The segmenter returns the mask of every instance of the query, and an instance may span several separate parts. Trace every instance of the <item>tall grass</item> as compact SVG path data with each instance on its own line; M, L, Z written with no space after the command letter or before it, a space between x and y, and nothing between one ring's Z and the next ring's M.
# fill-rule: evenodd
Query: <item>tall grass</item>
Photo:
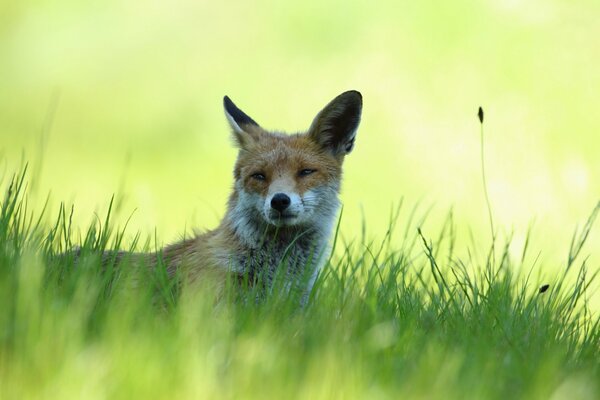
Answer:
M216 302L209 288L190 288L167 276L163 269L140 271L127 264L102 263L104 251L123 247L124 228L113 227L109 212L79 237L72 229L71 212L63 206L53 220L46 209L36 214L27 207L25 171L8 180L0 209L0 398L346 398L600 398L600 323L587 304L590 287L596 276L587 269L584 246L600 206L596 207L582 230L574 235L562 273L544 279L527 245L521 257L510 256L508 243L496 243L497 257L489 257L489 248L470 249L468 257L460 258L455 253L455 230L451 215L438 233L421 231L422 222L414 209L407 220L400 220L400 207L391 214L389 229L380 242L368 241L366 233L349 241L335 237L336 252L322 272L306 306L298 307L300 294L277 289L259 301L244 301L244 296L227 296ZM153 250L149 243L142 244L137 235L130 249ZM78 260L69 250L80 245Z

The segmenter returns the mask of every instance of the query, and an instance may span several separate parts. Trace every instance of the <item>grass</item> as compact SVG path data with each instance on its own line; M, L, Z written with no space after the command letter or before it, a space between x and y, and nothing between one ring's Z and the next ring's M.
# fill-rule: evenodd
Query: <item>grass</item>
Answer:
M439 232L423 232L416 211L407 220L399 221L399 212L392 213L390 228L380 243L369 241L365 235L347 242L336 236L336 255L323 271L306 307L297 307L299 294L276 291L257 302L244 301L242 296L228 296L216 303L208 288L192 290L165 276L164 271L140 272L126 265L101 267L102 251L122 247L125 228L118 229L111 223L110 212L79 237L72 230L69 210L62 207L52 224L47 221L48 210L36 214L28 209L25 172L5 183L6 193L0 205L0 398L128 398L446 398L600 398L600 322L586 303L595 275L588 272L583 249L600 205L596 208L581 231L574 235L562 273L542 279L542 269L526 245L521 257L510 256L507 243L496 243L497 255L480 243L461 259L455 253L454 225L450 217ZM75 244L81 245L82 258L75 264L73 257L59 254ZM143 285L131 285L136 274L143 274ZM136 237L132 247L149 248ZM401 225L404 233L398 237L396 225Z

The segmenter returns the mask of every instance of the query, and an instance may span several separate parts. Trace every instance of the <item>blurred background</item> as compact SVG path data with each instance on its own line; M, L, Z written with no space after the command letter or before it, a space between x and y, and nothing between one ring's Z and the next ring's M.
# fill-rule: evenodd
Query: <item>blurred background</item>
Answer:
M391 1L214 2L210 1L1 1L0 7L0 173L6 177L26 160L35 179L29 187L39 207L50 192L50 210L54 216L60 202L75 206L74 222L83 228L105 211L113 193L118 197L120 221L132 216L128 232L155 235L160 243L174 242L193 228L214 228L222 216L232 183L232 169L235 155L222 109L222 97L226 94L264 127L292 132L305 130L321 107L342 91L355 88L364 94L364 112L355 150L346 160L342 199L344 204L343 233L350 241L365 218L370 236L383 238L391 209L404 198L404 218L417 203L422 212L433 206L424 234L434 236L451 208L461 236L467 241L470 231L484 249L491 241L481 181L478 106L484 106L488 188L496 225L503 236L514 235L513 248L517 252L532 221L535 247L542 250L547 269L564 264L572 231L586 219L600 197L600 119L598 115L600 79L600 3L593 1L534 0L425 2ZM595 227L587 251L598 261L600 226Z

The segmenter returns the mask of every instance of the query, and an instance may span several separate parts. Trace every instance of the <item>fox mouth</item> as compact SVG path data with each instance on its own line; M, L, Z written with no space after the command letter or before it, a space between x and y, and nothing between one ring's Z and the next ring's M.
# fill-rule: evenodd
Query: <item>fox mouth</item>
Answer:
M297 218L297 215L291 214L279 214L277 215L273 215L272 214L271 219L278 220L291 220Z
M280 213L276 212L278 213L270 213L269 215L269 219L273 222L278 223L282 223L287 224L298 218L298 214L284 213Z

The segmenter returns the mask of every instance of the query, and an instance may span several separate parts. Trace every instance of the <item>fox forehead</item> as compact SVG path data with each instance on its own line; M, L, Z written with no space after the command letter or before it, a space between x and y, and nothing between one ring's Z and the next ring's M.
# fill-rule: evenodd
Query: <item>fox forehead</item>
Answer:
M267 192L270 184L276 180L285 180L296 190L301 193L313 187L339 181L341 173L341 165L339 160L326 152L316 143L305 134L286 135L275 133L269 133L262 131L250 148L240 150L234 172L236 180L240 180L245 187L255 192ZM297 174L303 169L315 169L315 173L308 177L300 178ZM264 174L266 178L266 185L255 181L251 176L256 173Z

